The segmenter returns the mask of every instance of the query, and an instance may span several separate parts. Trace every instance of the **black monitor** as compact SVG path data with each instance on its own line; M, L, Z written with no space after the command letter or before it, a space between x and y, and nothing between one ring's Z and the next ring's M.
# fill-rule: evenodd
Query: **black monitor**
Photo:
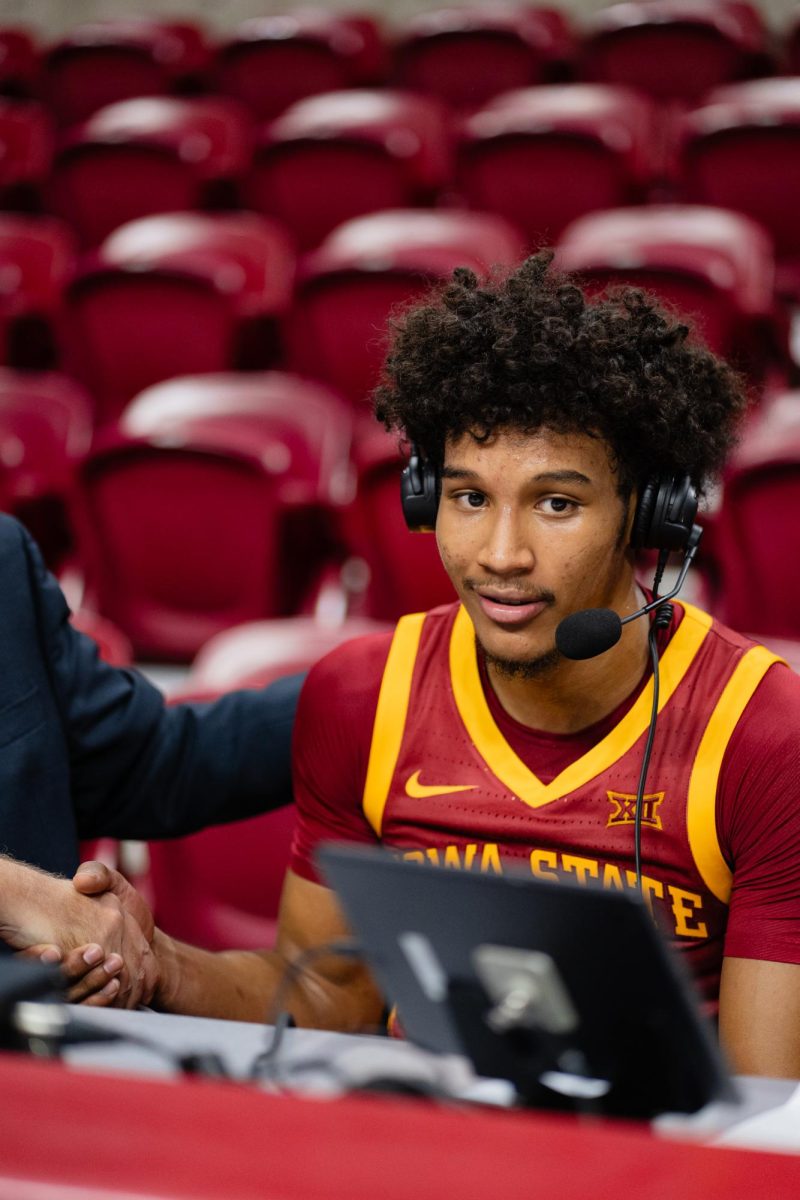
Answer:
M664 942L638 893L536 879L522 874L485 874L402 861L384 849L327 845L318 852L321 869L339 898L381 989L397 1010L403 1030L410 1040L433 1051L466 1054L479 1075L512 1080L522 1101L545 1107L582 1109L646 1120L662 1112L694 1112L712 1100L736 1100L736 1093L720 1055L712 1027L700 1014L698 1000L680 962Z

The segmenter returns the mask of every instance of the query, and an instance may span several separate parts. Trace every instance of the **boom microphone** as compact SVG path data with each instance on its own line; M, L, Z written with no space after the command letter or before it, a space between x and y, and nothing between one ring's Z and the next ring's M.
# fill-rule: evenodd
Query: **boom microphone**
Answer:
M617 613L609 609L600 608L579 611L570 615L559 623L555 637L557 647L563 656L572 660L582 660L591 658L603 653L616 644L620 640L622 629L622 621Z
M613 647L620 639L623 625L640 617L671 600L681 589L696 554L703 528L694 524L688 540L684 559L674 588L663 596L658 597L635 612L623 618L611 609L596 609L582 610L572 614L561 621L557 627L555 636L556 646L564 657L573 660L585 660L601 654Z

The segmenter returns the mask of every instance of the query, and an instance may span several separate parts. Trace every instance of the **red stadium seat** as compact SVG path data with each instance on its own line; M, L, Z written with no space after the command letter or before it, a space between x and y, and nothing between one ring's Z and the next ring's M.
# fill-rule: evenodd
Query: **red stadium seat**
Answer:
M208 54L200 29L194 23L141 17L89 21L74 27L45 54L43 63L45 95L59 123L64 127L85 120L94 112L111 103L139 96L152 96L178 90L192 83L205 67Z
M240 175L249 163L252 147L249 113L231 100L220 98L145 97L118 102L97 111L88 120L73 128L63 139L54 164L49 193L50 208L75 228L85 246L95 246L122 223L144 216L205 207L220 193L222 185Z
M778 266L778 290L794 298L800 297L800 223L797 216L800 199L800 79L780 78L752 81L719 89L708 98L708 102L687 115L684 125L681 168L682 196L691 201L728 207L748 215L766 228L773 240Z
M89 609L80 608L70 616L71 624L81 632L92 638L95 642L101 659L113 666L125 667L133 664L133 648L128 638L112 622ZM90 844L82 843L81 860L96 856L90 850Z
M0 94L11 97L28 98L36 95L39 73L39 52L33 32L22 28L5 26L0 28Z
M214 69L215 89L242 101L259 118L266 120L277 116L295 102L307 96L380 82L383 71L383 45L378 25L368 17L334 13L319 7L298 7L287 13L253 18L243 23L232 38L219 48Z
M295 299L284 328L287 356L294 370L325 380L358 403L366 399L375 382L386 351L387 320L392 310L418 297L435 282L448 277L456 266L466 266L483 275L491 266L519 261L523 253L522 237L500 217L482 213L438 210L393 210L354 219L336 228L315 252L307 256L299 272Z
M76 252L74 237L68 227L54 218L0 213L0 360L8 365L40 369L52 367L57 356L56 330L65 287L74 269Z
M349 498L351 418L346 404L322 386L274 371L177 379L142 393L123 414L119 427L98 438L80 473L79 546L95 606L124 630L140 655L186 661L214 633L245 620L297 612L332 548L331 511Z
M455 109L466 111L478 109L499 93L564 77L566 62L573 54L572 38L564 16L558 10L517 3L505 3L500 0L479 2L436 9L416 15L407 22L396 44L394 56L394 77L398 86L437 97Z
M755 9L746 4L721 0L633 0L609 6L594 14L586 30L578 68L586 80L627 85L647 93L660 101L694 103L715 86L763 72L769 65L764 25Z
M56 566L71 542L66 511L71 492L75 465L88 450L92 434L92 413L90 399L74 381L53 373L23 372L0 368L0 508L15 515L27 525L38 541L49 565Z
M457 156L457 192L471 207L501 214L524 232L530 249L552 244L568 222L590 211L643 201L657 170L653 152L654 130L652 107L643 95L609 85L569 84L519 89L502 94L465 122Z
M396 435L390 435L373 420L365 420L359 428L354 447L354 459L357 480L355 501L347 511L346 538L352 553L365 564L362 595L351 606L352 610L382 621L395 621L405 613L425 610L454 600L455 593L442 565L434 536L409 532L405 524L400 506L400 478L403 462Z
M642 208L611 210L582 217L565 230L557 248L558 263L566 270L578 273L593 293L618 283L647 289L696 323L699 334L711 349L729 358L759 380L774 368L785 365L786 348L780 344L781 328L774 318L773 291L774 267L769 240L757 225L736 213L706 207L655 205Z
M204 831L191 837L150 844L150 876L155 916L159 925L172 935L210 949L267 947L273 945L280 893L290 850L295 818L293 806L254 819ZM390 628L375 622L353 619L330 628L308 617L291 619L248 623L217 635L202 649L193 664L185 689L177 699L211 699L232 688L261 686L281 676L304 670L345 640Z
M790 76L800 74L800 10L796 9L784 31L782 42L782 54L780 58L781 73Z
M315 662L344 641L368 634L389 630L393 627L387 623L356 617L332 623L324 623L312 616L298 616L289 618L244 623L214 636L201 649L193 661L184 689L192 694L217 695L239 687L262 687L282 676L307 670Z
M293 251L283 229L267 219L247 212L227 215L173 214L139 219L115 230L76 278L67 292L65 322L73 372L86 383L96 399L99 421L116 418L130 398L152 383L182 374L218 371L243 366L269 365L275 346L274 320L288 307L294 270Z
M800 638L800 612L796 601L800 584L800 540L797 515L800 504L800 392L795 391L776 396L749 429L725 476L721 506L709 525L702 552L705 563L714 566L710 606L718 618L740 631L772 638Z
M450 146L444 111L434 100L388 90L353 89L302 99L264 129L243 193L249 207L283 221L303 250L318 244L337 224L366 212L429 203L450 177Z
M2 97L0 101L0 208L7 210L28 211L38 209L40 202L40 189L50 169L53 149L53 137L50 119L44 107L34 101Z
M255 818L209 829L188 837L149 844L149 874L146 885L157 925L173 937L209 950L270 948L274 945L280 896L294 832L295 812L293 804Z

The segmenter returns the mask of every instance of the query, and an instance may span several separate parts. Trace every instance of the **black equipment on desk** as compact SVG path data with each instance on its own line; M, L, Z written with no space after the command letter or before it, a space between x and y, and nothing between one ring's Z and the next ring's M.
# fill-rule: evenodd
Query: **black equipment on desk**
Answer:
M327 845L320 849L318 861L364 947L365 956L388 1000L396 1004L403 1030L411 1040L433 1051L466 1054L479 1075L511 1080L523 1101L540 1107L573 1109L646 1120L664 1112L694 1112L712 1100L736 1100L736 1092L680 964L670 953L638 893L540 880L521 874L493 875L400 861L384 849Z
M28 1001L56 1001L63 998L65 987L64 977L58 965L46 964L38 960L1 956L0 961L0 1050L27 1050L27 1039L16 1027L14 1017L18 1004Z

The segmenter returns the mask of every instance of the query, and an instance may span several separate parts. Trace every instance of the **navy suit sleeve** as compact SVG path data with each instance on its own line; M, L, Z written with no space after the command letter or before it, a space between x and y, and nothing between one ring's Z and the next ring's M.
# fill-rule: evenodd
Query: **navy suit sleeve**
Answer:
M211 704L166 706L161 693L136 671L111 667L99 660L94 642L71 627L67 603L56 581L47 573L35 543L24 535L37 622L54 693L68 745L72 795L79 837L159 838L185 834L213 824L253 815L291 802L290 744L292 727L302 676L287 677L264 689L232 693Z

